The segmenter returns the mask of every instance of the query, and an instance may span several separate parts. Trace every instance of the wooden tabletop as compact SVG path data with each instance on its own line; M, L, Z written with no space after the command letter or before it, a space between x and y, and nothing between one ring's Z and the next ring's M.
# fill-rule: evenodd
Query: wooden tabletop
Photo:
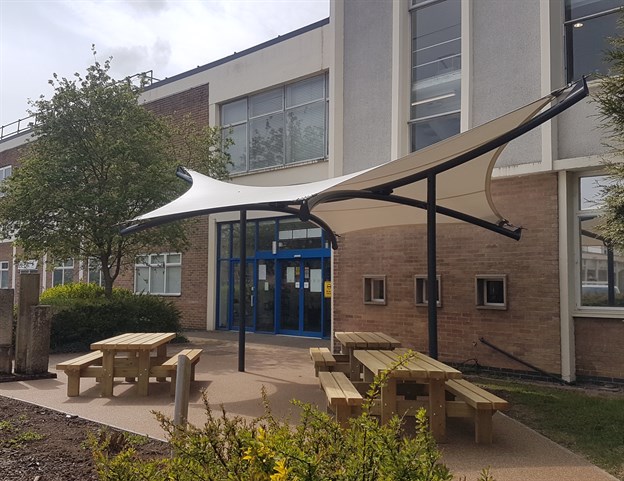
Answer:
M403 365L399 366L390 373L391 377L403 379L453 379L462 377L461 372L447 365L428 356L414 351L416 357L412 358ZM352 355L368 369L376 375L387 369L399 360L400 356L404 356L409 351L406 349L397 349L393 350L355 350Z
M370 349L393 349L400 346L401 342L382 332L336 332L335 337L345 348Z
M127 333L92 343L90 347L93 350L125 350L151 350L174 339L176 335L175 333Z

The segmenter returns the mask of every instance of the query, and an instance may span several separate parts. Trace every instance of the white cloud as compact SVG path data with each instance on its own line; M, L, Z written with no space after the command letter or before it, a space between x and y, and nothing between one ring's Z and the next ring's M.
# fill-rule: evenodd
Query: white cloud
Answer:
M152 69L157 78L169 77L243 50L329 16L329 0L112 0L0 0L0 126L26 116L26 98L37 98L41 93L48 97L53 93L47 82L54 72L69 78L76 71L82 73L93 61L91 45L95 43L99 62L113 56L111 73L117 78Z

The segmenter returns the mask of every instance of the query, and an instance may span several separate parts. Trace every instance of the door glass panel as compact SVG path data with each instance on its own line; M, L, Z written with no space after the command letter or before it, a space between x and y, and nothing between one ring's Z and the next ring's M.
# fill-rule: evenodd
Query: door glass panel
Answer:
M258 224L259 227L258 232L258 251L272 251L273 246L273 242L275 239L275 220L270 220L268 221L259 221Z
M219 309L218 328L228 328L229 301L229 275L230 261L221 261L219 264Z
M230 224L221 224L220 229L220 235L219 254L220 258L230 258Z
M256 225L254 221L246 221L246 256L247 258L255 256L255 227ZM240 258L240 222L232 223L232 258Z
M246 238L246 256L247 258L255 256L255 243L256 229L256 225L255 221L247 221Z
M304 300L303 319L303 330L307 332L321 332L321 313L323 286L323 279L320 259L307 259L303 261L303 296Z
M275 260L258 260L258 267L257 297L256 310L256 331L273 332L275 320Z
M281 293L280 305L281 309L280 330L299 330L299 297L300 275L300 261L283 261L281 264Z
M238 327L240 319L240 263L235 261L233 268L233 291L232 324L232 328ZM251 303L251 298L253 294L253 263L248 262L246 268L246 294L245 299L246 319L245 326L248 328L252 326L253 315L253 311Z
M322 247L322 231L318 226L310 222L302 222L297 219L284 219L279 221L279 246L281 250L298 249L318 248Z

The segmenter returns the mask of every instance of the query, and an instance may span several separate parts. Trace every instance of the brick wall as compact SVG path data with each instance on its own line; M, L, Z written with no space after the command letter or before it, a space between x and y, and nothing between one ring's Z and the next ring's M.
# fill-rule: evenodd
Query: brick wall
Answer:
M526 371L527 367L496 352L479 341L481 336L491 343L536 366L553 373L560 373L557 199L557 174L543 174L519 178L496 180L492 183L495 206L513 222L524 227L522 239L518 242L471 225L438 225L437 245L438 253L438 272L442 277L442 307L438 309L438 338L440 359L460 363L467 362L500 368ZM426 275L426 230L423 225L347 234L341 238L336 256L334 276L335 330L382 330L402 341L405 346L426 352L428 347L427 307L414 306L414 275ZM475 277L479 274L507 274L508 310L479 310L475 305ZM387 306L363 305L362 276L368 275L387 275Z
M618 319L575 318L576 370L579 377L599 377L608 381L616 379L620 381L624 379L624 332L624 320Z
M209 121L208 107L209 101L209 85L206 84L145 104L146 108L158 115L170 116L175 120L179 120L188 114L193 120L201 125L207 125Z
M182 254L182 275L181 296L166 298L177 305L182 313L182 325L188 329L206 329L207 317L207 293L208 253L208 220L204 216L190 221L189 234L189 249ZM209 85L205 84L171 96L144 105L150 110L159 115L171 116L174 120L178 120L187 115L194 121L200 125L207 125L209 121Z
M11 166L15 167L19 165L18 158L22 155L26 148L26 146L22 146L14 148L0 151L0 167Z

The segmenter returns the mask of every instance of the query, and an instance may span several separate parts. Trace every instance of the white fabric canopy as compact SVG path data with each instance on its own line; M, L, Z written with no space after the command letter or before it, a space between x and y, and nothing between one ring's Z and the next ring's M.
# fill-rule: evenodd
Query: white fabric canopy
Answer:
M508 141L537 126L584 97L588 93L584 80L581 88L577 86L555 92L492 121L399 159L362 171L322 181L295 185L264 187L248 186L215 180L196 172L187 171L192 180L192 187L180 197L164 206L133 219L135 224L125 229L126 233L184 218L226 211L256 210L298 213L306 220L307 208L317 221L321 220L336 234L371 228L426 223L427 177L435 174L438 214L444 208L499 226L507 222L497 210L490 195L491 172L497 159ZM437 214L437 222L457 222L466 219ZM543 109L563 93L567 94L563 100L540 114Z

